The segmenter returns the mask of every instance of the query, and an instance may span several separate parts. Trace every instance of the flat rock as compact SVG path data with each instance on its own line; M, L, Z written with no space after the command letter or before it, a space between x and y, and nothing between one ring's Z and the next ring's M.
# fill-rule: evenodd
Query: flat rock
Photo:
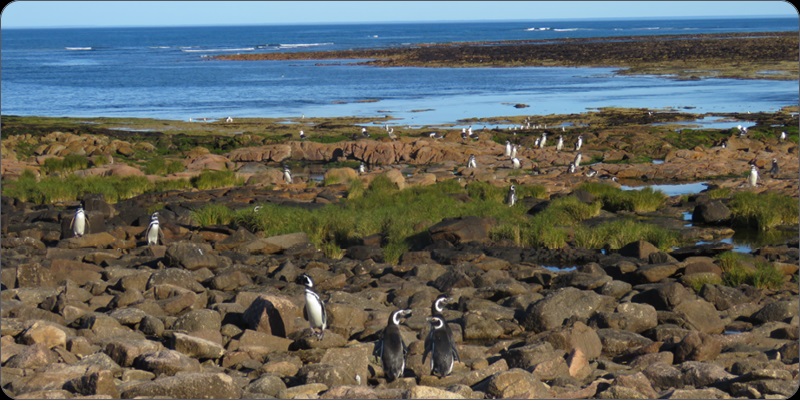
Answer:
M172 376L179 372L202 372L199 361L189 357L177 351L171 350L163 350L156 352L143 354L135 359L133 366L138 369L151 372L158 376L163 375Z
M220 373L184 373L174 376L164 377L151 381L126 387L121 393L122 399L131 399L141 397L164 397L176 399L237 399L241 397L241 390L230 376Z

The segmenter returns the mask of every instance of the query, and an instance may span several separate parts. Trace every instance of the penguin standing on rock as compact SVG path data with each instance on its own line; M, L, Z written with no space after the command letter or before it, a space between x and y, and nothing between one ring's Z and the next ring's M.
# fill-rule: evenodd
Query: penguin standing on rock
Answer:
M771 170L770 168L770 173L772 177L777 177L779 173L779 167L778 162L776 158L773 158L772 163Z
M509 207L513 207L517 201L517 197L515 187L514 185L511 185L508 192L506 199L506 203L507 203Z
M412 309L402 309L393 311L389 318L388 324L384 330L380 350L380 355L384 371L386 375L387 381L391 382L403 375L406 362L407 348L402 339L399 327L401 321L400 317L407 317L412 313Z
M291 171L288 166L284 166L283 171L284 179L287 184L292 184L292 178Z
M471 154L468 160L467 168L476 168L477 166L476 159L474 155L475 154Z
M318 340L322 340L327 324L327 316L324 303L319 295L313 288L313 281L307 274L303 273L298 277L298 283L305 286L305 314L310 326L313 335L316 335L315 329L320 329Z
M563 141L563 136L559 135L558 141L556 146L556 150L559 151L561 151L563 147L564 142Z
M748 177L748 181L751 187L757 187L758 175L758 171L755 165L751 165L751 169L750 173Z
M365 174L366 172L366 166L364 162L361 162L359 166L358 173L361 174Z
M448 375L452 372L453 366L455 361L460 361L452 334L447 326L444 318L440 315L426 318L432 326L432 331L430 335L430 344L423 356L423 363L426 361L427 353L431 352L431 371L432 375L438 375L440 378Z
M145 232L147 242L148 246L151 245L158 245L159 237L163 240L163 233L161 230L159 225L158 212L154 212L151 217L151 220Z
M77 208L75 213L71 221L70 226L72 229L75 237L82 237L90 227L88 217L84 210L83 203Z

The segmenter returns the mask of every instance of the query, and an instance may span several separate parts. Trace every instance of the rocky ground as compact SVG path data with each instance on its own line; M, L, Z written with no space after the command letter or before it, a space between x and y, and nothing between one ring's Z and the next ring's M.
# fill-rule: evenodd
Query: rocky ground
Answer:
M774 289L708 284L695 292L691 280L703 277L719 279L722 269L716 255L734 248L729 243L690 244L668 252L638 241L610 253L570 247L562 249L522 248L489 239L490 221L478 217L446 220L428 227L430 245L404 254L396 264L385 263L379 238L366 238L347 248L342 259L328 258L301 233L270 237L233 226L199 226L191 217L192 210L212 202L238 209L268 202L312 207L335 203L347 195L344 183L323 187L299 170L296 184L283 184L278 162L360 160L369 163L370 173L359 177L351 168L326 169L325 177L372 179L381 172L402 188L430 184L448 179L481 180L505 187L512 183L544 185L551 199L572 193L584 200L594 197L573 190L583 181L608 181L564 172L575 151L555 152L553 137L547 149L521 148L523 169L514 171L487 130L477 141L463 142L456 128L440 140L415 137L352 140L330 143L291 141L242 147L217 154L198 146L185 155L186 171L170 176L187 178L205 169L232 169L247 185L213 190L189 190L149 193L109 205L99 194L81 198L92 220L90 234L74 238L68 226L77 201L40 205L2 197L0 385L15 398L325 398L330 399L471 398L651 399L656 398L786 398L798 390L798 238L758 248L749 255L772 263L786 275L783 287ZM716 186L742 188L750 160L765 168L778 157L784 176L763 176L757 191L769 190L798 197L797 144L725 135L728 147L711 146L682 149L660 141L654 143L664 163L636 163L630 146L610 128L585 134L584 160L604 158L592 168L621 180L707 181ZM85 169L80 175L142 174L134 164L121 158L148 146L98 134L52 132L39 136L21 134L3 138L3 176L13 177L26 168L37 170L45 158L83 151L88 155L113 155L122 161ZM456 300L443 312L457 340L461 359L447 378L433 378L421 358L431 301L445 291ZM413 308L413 315L400 327L409 352L405 377L389 384L372 352L392 309ZM696 225L718 221L709 213L716 202L703 193L686 198L673 197L656 214L664 224L696 239L714 239L734 231L724 226L685 227L680 212L696 210ZM301 272L311 275L328 304L330 326L321 342L310 336L303 315L303 288L294 281ZM166 245L145 246L141 236L153 206L159 205ZM22 143L38 140L30 158L16 157ZM477 155L478 169L464 168L469 154ZM543 265L578 266L575 271L558 271Z

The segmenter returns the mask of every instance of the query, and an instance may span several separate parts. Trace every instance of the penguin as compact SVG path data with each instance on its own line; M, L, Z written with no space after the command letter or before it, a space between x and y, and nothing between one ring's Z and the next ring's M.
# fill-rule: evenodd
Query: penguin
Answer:
M440 315L436 315L425 319L432 325L432 329L429 350L424 353L423 359L423 363L426 361L427 353L431 352L431 374L440 376L440 378L448 375L452 372L453 366L455 361L460 361L452 334L447 332L450 330L447 326L444 318Z
M588 172L586 174L587 177L594 177L597 173L597 171L595 169L591 168L589 168Z
M468 165L467 163L468 168L477 168L476 158L475 158L474 154L471 154L468 160Z
M433 316L438 315L442 315L442 311L443 311L446 304L453 300L445 294L441 294L432 302L431 309L431 315Z
M362 137L369 138L370 136L365 127L362 127L361 131L362 135Z
M505 151L505 156L510 156L512 148L511 143L508 139L506 142Z
M515 157L513 157L511 158L512 166L514 169L519 169L521 166L521 164L519 159Z
M468 136L467 137L467 132L466 128L462 128L461 135L462 140L466 141Z
M366 172L366 165L363 163L365 162L361 162L359 166L358 173L361 174L367 173Z
M511 185L508 192L506 199L506 203L507 203L509 207L513 207L515 204L517 199L515 187L514 185Z
M389 138L393 140L397 139L397 137L398 136L394 135L394 128L389 128L388 133Z
M389 318L387 326L384 330L380 350L380 356L387 381L391 382L403 375L406 362L407 348L406 344L403 342L399 327L401 321L400 317L407 317L412 313L412 309L402 309L393 311Z
M160 236L163 241L163 233L160 228L158 216L158 212L154 212L151 217L151 220L145 232L146 239L148 245L158 245Z
M557 143L556 148L557 151L561 151L563 147L563 136L559 135L559 138Z
M284 166L283 170L284 178L287 184L292 184L292 177L291 172L288 166Z
M577 140L575 144L575 150L578 151L579 151L583 143L582 135L579 135Z
M574 164L576 169L580 167L580 165L582 158L582 154L580 153L578 153L575 158L574 160Z
M721 145L721 148L724 149L727 147L727 142L725 141L723 141Z
M512 145L511 156L512 159L515 158L518 151L518 145Z
M772 163L771 170L770 168L770 173L772 177L776 177L777 176L779 172L779 168L778 163L776 158L773 158Z
M543 149L545 148L545 144L547 140L547 134L546 132L542 134L541 140L539 146L542 150Z
M327 316L324 303L318 293L313 290L313 280L307 274L303 273L298 278L298 283L305 286L305 313L306 317L309 322L312 334L316 334L315 329L320 329L318 340L322 340L327 324Z
M535 139L534 144L534 148L538 148L540 147L541 137L539 137Z
M77 237L82 237L90 227L88 216L84 211L83 202L77 209L70 223L70 227L72 228L74 236Z
M306 135L305 135L303 130L300 130L299 135L300 139L306 139Z
M785 141L786 137L786 133L782 131L779 139L781 143L782 142Z
M568 173L573 174L575 173L576 169L575 164L571 162L569 165L568 169Z
M758 171L755 165L751 165L751 170L749 175L748 178L749 183L751 187L757 187L758 175Z

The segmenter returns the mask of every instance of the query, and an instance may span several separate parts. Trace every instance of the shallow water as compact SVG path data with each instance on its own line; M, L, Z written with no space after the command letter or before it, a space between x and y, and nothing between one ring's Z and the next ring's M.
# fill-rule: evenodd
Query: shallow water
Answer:
M738 124L744 127L750 127L758 124L754 121L732 120L730 118L718 116L707 116L691 121L683 121L659 123L651 124L654 126L661 126L674 125L686 127L706 129L726 129L737 128Z
M676 184L651 184L640 186L627 186L623 185L619 188L622 190L640 190L646 187L649 187L655 190L661 191L669 197L683 195L700 193L708 188L707 183L699 182L694 183Z

